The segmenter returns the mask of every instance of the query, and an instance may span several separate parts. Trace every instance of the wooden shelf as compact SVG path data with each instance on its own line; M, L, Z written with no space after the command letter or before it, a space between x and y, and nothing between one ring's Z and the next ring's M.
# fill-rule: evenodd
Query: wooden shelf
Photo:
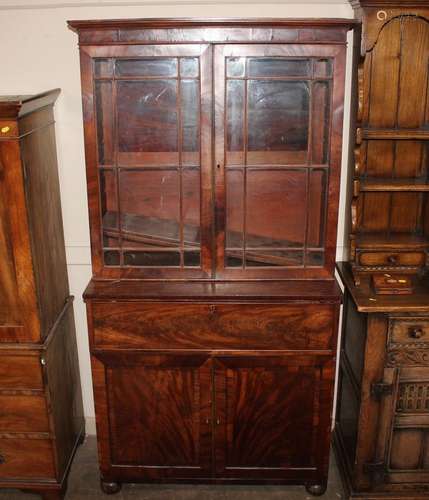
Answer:
M386 129L364 128L358 128L357 133L357 142L359 143L363 140L429 140L429 129Z
M359 184L359 191L364 192L373 192L396 191L401 192L405 191L424 192L429 191L429 183L424 181L411 178L393 179L368 178L363 180L358 180Z
M429 248L429 238L424 236L406 233L372 233L362 234L356 234L355 242L356 240L356 246L362 249L384 249L388 250L395 249L424 249Z

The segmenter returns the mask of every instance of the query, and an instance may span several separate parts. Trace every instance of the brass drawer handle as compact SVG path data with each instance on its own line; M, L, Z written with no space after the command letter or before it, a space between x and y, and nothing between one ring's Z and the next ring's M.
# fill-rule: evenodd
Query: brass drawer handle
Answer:
M394 264L393 265L398 263L398 256L394 255L390 255L387 259L390 264Z
M0 465L4 464L6 462L6 458L2 455L0 453Z
M210 314L212 314L212 315L216 313L216 306L214 305L210 305L209 308Z
M415 328L411 328L409 334L410 337L415 339L419 339L424 335L424 331L423 330L421 327L413 327Z

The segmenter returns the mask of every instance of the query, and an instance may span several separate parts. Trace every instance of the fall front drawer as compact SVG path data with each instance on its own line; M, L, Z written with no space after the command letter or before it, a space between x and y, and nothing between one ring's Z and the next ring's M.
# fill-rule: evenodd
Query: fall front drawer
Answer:
M38 479L55 478L55 470L53 460L53 456L52 441L44 439L29 439L13 438L11 439L0 439L0 480L5 479L11 480L16 478L23 479Z
M93 324L93 347L112 348L170 349L260 349L264 350L279 349L331 349L337 310L337 306L329 304L266 305L262 304L192 304L127 302L92 302L89 311Z

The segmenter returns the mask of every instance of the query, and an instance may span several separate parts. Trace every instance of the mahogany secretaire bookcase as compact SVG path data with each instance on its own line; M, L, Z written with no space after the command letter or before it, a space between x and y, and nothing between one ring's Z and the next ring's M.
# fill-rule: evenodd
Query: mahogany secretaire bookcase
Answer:
M124 481L266 482L303 484L316 495L326 491L338 316L341 297L334 275L342 136L346 35L354 20L155 20L75 21L68 23L79 35L93 274L86 292L102 485L105 492L116 492Z
M339 271L345 285L345 299L337 418L335 435L340 467L348 493L353 498L365 500L406 498L416 500L429 498L429 282L427 276L429 257L429 2L420 0L352 0L357 19L362 20L361 61L358 74L358 102L355 158L352 166L353 176L352 220L350 262L339 264Z
M55 89L38 95L12 96L0 96L0 488L16 488L39 493L44 500L61 500L65 492L69 468L77 445L84 438L84 423L73 310L73 298L69 293L57 163L53 107L61 90Z

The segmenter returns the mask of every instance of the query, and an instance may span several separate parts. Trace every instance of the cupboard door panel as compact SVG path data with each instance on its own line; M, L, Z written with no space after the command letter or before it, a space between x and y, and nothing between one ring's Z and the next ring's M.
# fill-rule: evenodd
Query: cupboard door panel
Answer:
M217 357L215 361L216 407L215 413L216 471L219 476L230 477L294 479L305 475L315 477L328 466L322 460L329 447L331 399L334 364L326 358L295 356L251 357Z
M126 468L131 475L135 470L138 477L154 478L158 476L181 478L206 474L210 467L211 451L211 434L210 430L211 416L211 385L210 381L211 365L206 356L159 356L153 355L101 353L97 355L104 365L106 380L106 395L108 407L108 430L110 442L110 462L114 468ZM96 405L103 404L96 395Z

